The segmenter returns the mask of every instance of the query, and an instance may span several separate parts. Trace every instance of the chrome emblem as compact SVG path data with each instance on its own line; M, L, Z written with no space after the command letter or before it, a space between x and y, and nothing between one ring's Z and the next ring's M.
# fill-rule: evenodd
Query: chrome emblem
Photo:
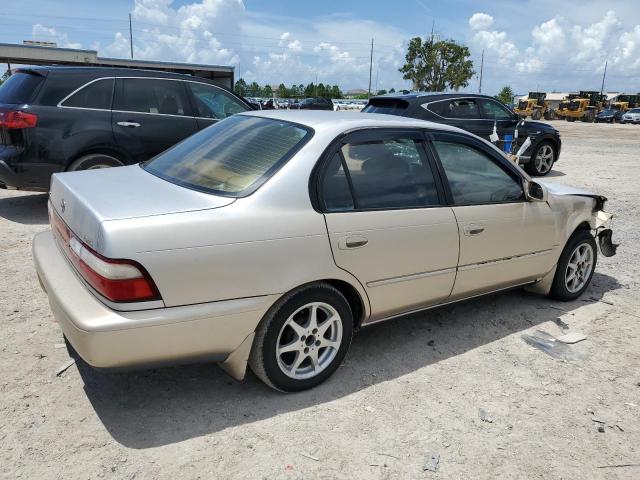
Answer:
M64 213L66 208L66 203L64 199L62 199L60 203L61 212Z

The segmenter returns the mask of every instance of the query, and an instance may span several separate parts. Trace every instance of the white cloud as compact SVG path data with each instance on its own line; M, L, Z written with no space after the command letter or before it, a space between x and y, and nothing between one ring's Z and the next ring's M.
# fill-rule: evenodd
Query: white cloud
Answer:
M68 35L63 32L58 32L55 28L47 27L41 24L35 24L32 28L32 38L36 41L47 41L56 43L59 47L68 48L73 48L78 49L83 47L80 43L69 41Z
M473 14L469 19L469 23L470 27L474 30L485 30L492 26L494 19L492 16L485 13L478 12Z
M299 52L303 50L301 42L299 40L295 40L291 42L286 46L291 50L297 52Z

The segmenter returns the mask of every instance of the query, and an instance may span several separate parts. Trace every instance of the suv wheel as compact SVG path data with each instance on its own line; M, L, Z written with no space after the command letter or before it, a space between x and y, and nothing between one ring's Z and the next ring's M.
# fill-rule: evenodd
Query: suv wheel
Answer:
M96 169L123 166L123 163L111 156L104 154L88 154L74 161L66 171L74 171Z
M555 299L563 301L569 301L578 298L586 289L590 284L597 262L597 249L595 241L589 230L584 229L580 229L573 234L568 241L562 253L558 262L555 275L549 296Z
M257 330L249 361L250 368L263 382L275 389L287 392L292 392L312 388L325 380L338 368L345 356L353 336L353 319L351 309L347 301L339 291L330 285L322 283L315 283L289 293L277 302L266 314Z
M528 173L535 176L546 176L551 170L555 161L555 157L556 155L554 146L548 141L543 141L538 146L531 157L531 159L525 168Z

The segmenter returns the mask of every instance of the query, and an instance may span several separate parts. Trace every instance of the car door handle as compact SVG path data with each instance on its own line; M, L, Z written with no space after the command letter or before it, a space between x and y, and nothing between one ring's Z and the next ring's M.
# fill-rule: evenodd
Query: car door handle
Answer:
M339 249L348 249L359 248L364 246L369 242L365 237L358 235L350 235L352 236L343 237L339 239L338 244Z
M136 122L122 121L118 122L117 121L117 125L125 127L135 128L141 126L141 124Z
M465 235L468 236L478 235L484 231L484 226L483 226L479 224L469 224L464 226L463 230Z

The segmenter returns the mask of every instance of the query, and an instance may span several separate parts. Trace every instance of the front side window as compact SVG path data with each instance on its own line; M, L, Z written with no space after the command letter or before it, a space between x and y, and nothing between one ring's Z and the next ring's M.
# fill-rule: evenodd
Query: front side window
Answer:
M170 115L189 115L187 107L188 103L184 86L182 81L138 78L126 78L117 80L113 110Z
M362 209L407 208L433 206L439 203L434 177L424 155L420 151L420 143L411 139L396 139L390 140L346 144L341 149L353 190L355 208Z
M193 189L210 193L236 197L251 193L281 167L313 135L311 130L288 122L243 115L236 115L219 122L186 139L143 165L146 170L168 181Z
M85 86L62 103L61 105L67 107L88 108L109 110L111 107L114 79L101 79L93 82Z
M523 190L520 183L498 165L487 155L467 145L452 142L434 141L433 143L445 172L455 205L461 205L516 202L524 200Z
M487 100L480 100L480 106L482 111L483 117L488 119L503 120L508 120L514 117L510 112L495 101Z
M195 107L197 111L197 116L205 118L216 119L222 119L237 113L240 113L249 110L247 106L222 89L214 86L200 83L191 82L187 82L188 88L190 89L195 101Z

